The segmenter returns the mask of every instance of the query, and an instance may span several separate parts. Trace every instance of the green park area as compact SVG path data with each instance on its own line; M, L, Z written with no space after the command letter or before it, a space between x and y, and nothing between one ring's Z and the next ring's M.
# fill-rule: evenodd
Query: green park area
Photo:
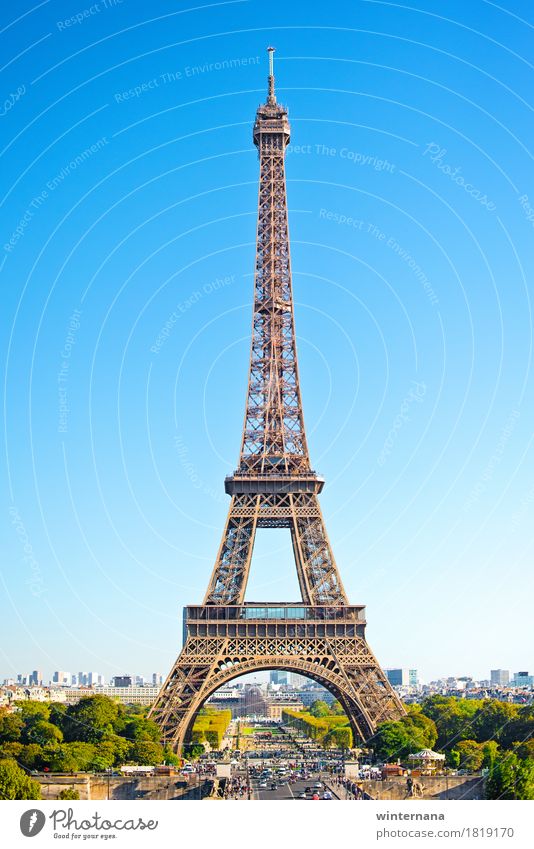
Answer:
M62 703L47 703L29 700L16 703L14 712L0 707L0 799L40 798L40 784L30 776L34 771L61 772L103 772L126 764L149 765L180 762L170 748L161 745L159 728L153 721L145 718L149 708L138 706L126 706L102 694L83 698L75 704L67 706Z
M191 743L194 745L208 743L212 749L219 749L232 718L231 710L219 710L209 707L204 707L199 712L197 716L192 730Z
M125 706L103 695L83 697L77 704L46 703L28 700L16 703L15 710L0 707L0 799L40 799L40 785L31 775L35 772L103 772L128 764L151 765L180 763L169 746L161 745L159 727L146 716L148 709L140 706ZM475 700L435 695L418 704L407 706L407 714L401 720L382 723L366 745L377 762L408 762L408 755L427 747L444 754L447 768L486 773L486 797L492 799L534 799L534 705L518 705L493 699ZM284 711L283 721L324 747L349 748L353 746L352 731L340 704L317 701L306 711ZM219 748L231 721L231 712L205 707L200 711L194 724L192 741L185 753L187 757L198 757L207 747ZM254 733L273 732L273 726L256 727L240 723L240 735L247 737Z

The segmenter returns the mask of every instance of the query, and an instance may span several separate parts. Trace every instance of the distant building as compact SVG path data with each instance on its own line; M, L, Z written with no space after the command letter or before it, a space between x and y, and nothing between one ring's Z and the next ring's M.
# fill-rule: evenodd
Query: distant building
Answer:
M534 686L534 675L529 675L528 671L519 671L514 674L511 684L515 687L530 687Z
M314 687L306 687L298 690L298 696L304 706L309 707L316 701L323 701L330 705L335 700L335 696L325 688L318 686Z
M303 710L304 706L303 701L296 699L273 699L268 701L267 706L267 718L274 720L281 720L283 711L288 709L298 711Z
M208 703L219 710L231 710L233 718L242 717L247 715L247 710L245 700L245 690L242 686L238 687L235 685L228 685L218 690L208 699Z
M140 687L128 686L124 687L110 686L98 686L90 689L78 688L68 688L63 691L65 695L67 703L74 703L85 697L100 694L116 699L122 703L127 704L134 704L149 705L153 703L157 697L160 688L148 686Z
M152 685L155 686L161 686L163 683L163 677L161 673L154 672L153 674L152 672Z
M41 686L43 679L43 674L41 670L34 670L30 675L28 683L35 686Z
M296 688L300 688L305 686L311 683L310 679L302 675L292 672L291 673L287 673L288 677L288 683L292 686Z
M253 685L245 688L244 701L244 707L245 715L250 716L258 716L263 717L267 716L267 703L259 687Z
M112 680L113 685L115 688L119 687L123 688L124 687L131 687L133 683L131 675L124 675L122 676L115 676Z
M490 671L490 679L491 685L496 686L502 686L500 687L508 686L510 679L510 674L509 670L497 669Z
M417 686L417 670L413 669L408 669L395 668L384 670L388 679L392 686Z
M418 673L416 669L396 668L391 669L385 669L386 675L392 686L417 686L418 682Z
M52 701L62 702L66 702L66 695L69 691L69 688L61 687L54 688L41 686L22 686L18 685L10 685L0 690L0 704L9 704L18 701L23 701L28 700L44 702L48 703Z
M276 670L272 670L274 671L270 671L270 683L277 685L288 685L288 673L284 671Z
M55 671L53 674L52 682L60 686L70 686L71 682L71 676L69 672L59 671Z

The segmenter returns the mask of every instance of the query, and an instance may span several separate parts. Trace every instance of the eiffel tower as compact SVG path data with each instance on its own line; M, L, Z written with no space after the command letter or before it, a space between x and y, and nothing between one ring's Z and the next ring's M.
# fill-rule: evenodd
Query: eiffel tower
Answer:
M364 741L372 736L379 722L400 717L405 711L365 640L365 607L349 604L328 539L318 499L325 481L311 468L302 412L295 336L285 175L285 149L291 137L287 109L276 101L273 64L274 48L269 48L268 96L257 112L252 136L259 153L260 171L254 299L249 384L239 464L235 473L225 479L225 492L232 497L219 551L203 603L184 608L184 646L149 714L160 726L163 739L179 752L187 740L199 708L213 692L232 679L257 670L282 669L308 677L327 687L340 701L350 721L355 740ZM289 528L302 598L298 603L245 603L244 598L257 528Z

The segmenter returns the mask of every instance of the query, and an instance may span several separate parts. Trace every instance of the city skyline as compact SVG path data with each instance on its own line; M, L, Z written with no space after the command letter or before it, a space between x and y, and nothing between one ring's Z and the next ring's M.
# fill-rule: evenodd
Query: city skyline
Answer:
M392 671L415 672L418 684L429 684L433 682L451 680L468 680L488 682L505 686L513 686L512 681L519 676L525 675L534 679L534 674L529 671L534 668L527 664L507 669L488 669L485 674L478 677L466 670L457 673L451 672L440 675L423 674L419 668L413 667L383 666L386 674ZM85 672L67 673L71 678L78 678L81 673L85 676L93 675L107 685L117 678L130 677L133 685L142 678L145 684L152 686L156 675L159 683L164 683L165 675L161 673L117 672L107 676L99 672ZM274 669L247 673L237 677L230 682L230 686L244 682L249 683L253 681L266 682L272 681L272 675L278 671ZM0 673L0 681L6 681L13 680L15 684L18 677L29 678L35 674L33 670L25 673L18 672L15 676L10 676ZM58 670L46 674L41 671L43 686L54 685L54 676ZM312 684L316 683L313 679L288 673L277 673L294 678L306 678L306 682ZM528 684L532 686L533 682L529 680Z
M369 641L383 666L416 667L435 677L468 671L480 679L494 666L528 670L533 641L528 611L533 546L531 320L527 276L532 267L532 163L527 154L523 100L528 90L521 72L528 43L512 14L486 5L482 36L476 9L453 1L450 14L460 22L438 26L424 12L392 7L385 22L378 4L341 2L327 25L321 9L310 9L309 29L301 29L298 10L274 1L267 29L258 3L216 8L176 17L149 26L150 51L145 51L146 28L134 29L140 11L123 4L65 31L70 6L61 2L40 8L12 29L14 62L5 70L7 89L19 93L5 119L8 136L2 189L6 227L0 273L9 278L0 329L5 361L4 503L5 545L0 662L7 678L36 662L44 669L99 668L106 677L125 667L169 669L181 643L181 608L203 597L227 507L222 480L235 466L244 405L255 234L257 163L251 140L251 119L265 88L264 47L276 43L280 100L289 103L293 134L287 165L296 319L303 398L313 467L328 480L321 499L331 541L350 600L367 605ZM258 536L248 598L298 599L289 540ZM127 38L92 44L130 26ZM455 54L449 52L451 33L462 33ZM489 74L498 55L502 79ZM73 82L64 90L63 71ZM506 629L494 627L506 615Z

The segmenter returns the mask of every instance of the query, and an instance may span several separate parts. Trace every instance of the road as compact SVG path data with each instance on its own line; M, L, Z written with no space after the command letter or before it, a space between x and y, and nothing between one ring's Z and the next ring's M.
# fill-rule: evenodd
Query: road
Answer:
M262 800L287 800L298 799L300 793L304 792L305 788L311 785L315 779L311 780L299 781L292 784L286 784L279 787L274 791L267 789L257 789L258 782L253 782L254 798ZM270 787L270 782L267 786Z
M313 774L305 780L299 780L292 784L283 784L275 790L270 790L271 781L267 781L267 789L259 789L259 780L253 779L251 783L252 785L252 798L262 800L291 800L306 801L299 799L299 795L305 791L307 787L311 786L320 779L318 774ZM321 797L325 789L324 785L321 790L317 789L316 791Z

